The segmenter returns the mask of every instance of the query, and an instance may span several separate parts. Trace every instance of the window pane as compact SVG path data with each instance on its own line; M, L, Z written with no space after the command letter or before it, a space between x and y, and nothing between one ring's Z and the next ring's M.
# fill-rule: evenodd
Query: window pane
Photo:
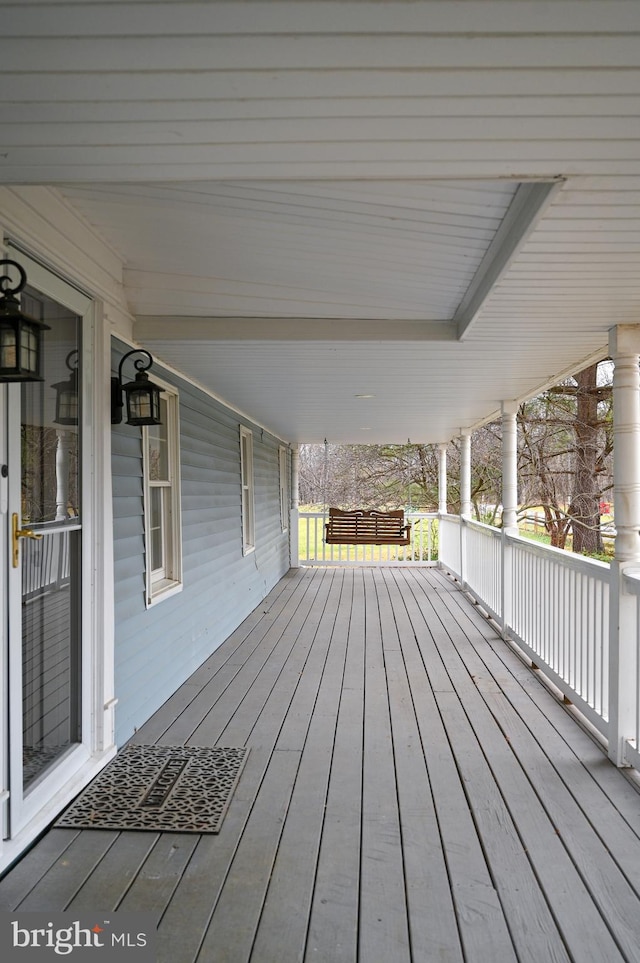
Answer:
M242 486L248 486L248 472L249 466L248 437L243 434L241 438L241 457L242 479Z
M150 525L149 529L150 539L151 563L151 571L153 572L164 569L164 546L162 529L163 513L163 498L164 492L162 488L152 487L149 492L150 498Z
M253 549L255 545L254 518L253 491L253 455L252 436L250 431L241 427L240 432L240 443L242 482L241 486L242 496L242 522L243 552Z
M149 481L169 481L168 434L168 407L165 399L161 399L161 414L162 424L148 427Z
M146 456L144 468L145 498L145 533L147 552L145 569L147 597L147 605L172 594L182 583L180 516L180 477L179 454L178 396L168 389L161 396L161 425L145 427L144 431Z
M83 535L80 525L81 405L81 318L64 305L30 287L22 295L22 309L51 327L43 332L43 382L22 383L20 395L21 457L21 525L36 527L40 540L24 539L20 549L22 576L22 703L23 787L29 787L73 745L82 741L82 621L81 550ZM73 412L62 422L55 398L61 384L68 386L74 385ZM22 337L20 347L22 363L33 366L33 339Z
M79 435L81 420L79 408L81 394L82 372L77 363L80 353L80 319L66 308L49 298L29 289L22 297L23 311L52 326L43 335L43 382L28 382L21 385L22 407L21 441L22 455L22 522L34 524L78 519L80 515L80 474ZM60 424L56 422L56 384L68 382L74 369L76 373L78 406L76 424Z
M22 560L23 621L22 626L23 730L23 776L26 788L71 745L81 741L81 693L80 680L82 676L81 637L81 529L45 533L41 541L25 540L21 548Z

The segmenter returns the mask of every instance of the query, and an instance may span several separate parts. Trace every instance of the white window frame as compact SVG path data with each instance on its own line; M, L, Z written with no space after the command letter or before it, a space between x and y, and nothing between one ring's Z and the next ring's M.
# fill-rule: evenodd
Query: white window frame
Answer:
M157 482L150 479L149 462L149 428L142 428L145 543L145 597L147 609L182 590L182 535L181 512L179 414L179 399L177 390L158 379L154 371L154 381L163 388L161 398L166 405L167 421L167 443L168 479ZM156 488L163 488L162 534L166 564L159 570L151 570L149 562L151 557L151 491Z
M284 534L289 530L289 493L287 448L284 446L279 446L279 477L280 499L281 529Z
M254 487L253 442L253 434L251 430L240 424L240 458L241 482L242 547L243 555L247 555L255 550L255 510Z

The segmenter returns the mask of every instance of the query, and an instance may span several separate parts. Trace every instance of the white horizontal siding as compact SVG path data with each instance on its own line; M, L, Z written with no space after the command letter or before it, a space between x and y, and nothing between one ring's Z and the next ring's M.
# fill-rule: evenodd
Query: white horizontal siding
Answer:
M126 19L120 19L118 36L74 35L75 12L68 6L67 37L7 37L4 31L0 47L5 71L21 71L25 64L37 63L41 72L67 72L71 62L76 72L157 71L160 63L164 72L210 70L265 69L309 70L360 69L503 69L507 68L570 69L637 68L640 64L637 14L633 28L624 34L582 33L556 35L547 31L535 36L491 34L490 29L473 35L458 24L453 34L433 33L428 14L431 3L421 4L422 26L412 33L396 18L395 30L382 35L370 33L362 9L359 33L337 34L327 9L325 32L310 35L301 30L293 42L289 26L284 18L279 21L280 35L221 34L213 20L206 34L148 36L147 32L136 35L127 34ZM278 26L278 18L272 13L271 23Z
M326 3L319 0L272 0L267 4L258 0L215 2L156 2L145 0L128 4L125 21L113 17L113 5L102 0L19 0L14 0L10 17L3 34L14 38L24 36L120 36L126 24L126 33L147 36L166 34L185 35L216 33L221 35L291 33L363 33L363 17L368 33L394 33L401 27L409 33L425 30L425 12L428 8L428 27L432 34L459 32L462 18L468 30L480 34L573 34L581 32L603 35L637 30L636 0L580 0L579 5L573 0L521 0L516 4L507 0L458 0L451 2L416 3L405 0L385 0L384 4L372 2L332 4L329 24Z
M454 118L471 119L497 117L510 119L527 117L542 118L614 117L636 119L640 112L640 96L636 94L601 95L585 93L579 96L559 92L554 96L534 94L514 96L499 93L473 95L471 84L467 95L439 94L429 89L409 95L388 95L383 105L374 96L297 96L279 99L265 91L265 96L239 99L197 98L197 90L193 90L193 99L132 100L87 100L86 89L78 90L73 102L66 101L41 103L31 101L17 89L12 92L12 102L0 102L0 123L21 125L46 124L47 131L62 123L143 125L145 130L152 130L159 121L164 126L188 122L208 123L224 120L278 120L284 118L366 118L379 116L384 108L386 117L423 118ZM52 77L55 87L65 78ZM184 87L185 78L176 79L179 87ZM113 79L120 84L121 74ZM23 131L19 136L31 136Z
M100 106L124 103L131 109L142 110L137 119L144 120L148 108L153 118L156 103L167 102L179 112L182 101L190 105L187 110L202 112L208 104L227 101L243 110L242 105L253 98L271 105L271 110L288 110L281 103L307 101L313 103L324 97L340 106L349 98L385 98L385 106L393 107L390 98L407 97L433 103L435 98L491 97L491 105L485 116L495 116L494 99L501 101L508 93L544 116L544 104L550 100L560 104L566 96L579 96L585 113L602 116L602 97L608 97L615 112L618 99L640 94L637 69L594 71L587 68L569 71L514 68L500 71L442 69L437 71L395 70L269 71L249 70L172 73L128 71L110 74L82 74L80 82L75 72L35 74L6 71L2 73L5 104L33 105L37 111L44 104L79 104ZM96 120L96 113L86 115L91 120Z
M51 121L34 125L22 123L6 123L2 131L3 141L15 150L24 147L40 147L42 157L48 157L46 149L58 147L103 148L108 145L109 157L122 147L143 146L181 147L187 144L202 147L213 145L220 151L222 145L284 144L309 143L317 149L318 142L397 144L425 141L462 142L471 141L476 144L497 140L533 141L546 140L580 141L589 144L602 140L620 141L629 139L629 115L598 117L597 138L594 133L592 116L512 116L489 117L474 115L450 117L423 116L418 106L414 104L414 114L398 118L390 110L387 114L380 103L375 117L276 117L269 119L243 118L224 120L140 120L128 123L90 122L65 124ZM87 149L84 154L90 161L94 154Z

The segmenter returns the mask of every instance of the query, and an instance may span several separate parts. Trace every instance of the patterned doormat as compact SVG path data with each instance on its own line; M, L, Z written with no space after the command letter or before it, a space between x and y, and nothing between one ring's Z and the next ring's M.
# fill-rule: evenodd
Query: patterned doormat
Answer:
M245 762L248 750L244 748L150 746L133 744L124 747L108 765L77 798L55 823L56 827L208 833L218 832Z

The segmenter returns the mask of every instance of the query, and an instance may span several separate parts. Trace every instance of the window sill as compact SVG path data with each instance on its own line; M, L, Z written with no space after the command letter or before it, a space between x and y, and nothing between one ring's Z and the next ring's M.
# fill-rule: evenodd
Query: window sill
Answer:
M183 582L166 579L154 585L152 594L146 598L146 607L151 608L160 602L181 592L183 588Z

